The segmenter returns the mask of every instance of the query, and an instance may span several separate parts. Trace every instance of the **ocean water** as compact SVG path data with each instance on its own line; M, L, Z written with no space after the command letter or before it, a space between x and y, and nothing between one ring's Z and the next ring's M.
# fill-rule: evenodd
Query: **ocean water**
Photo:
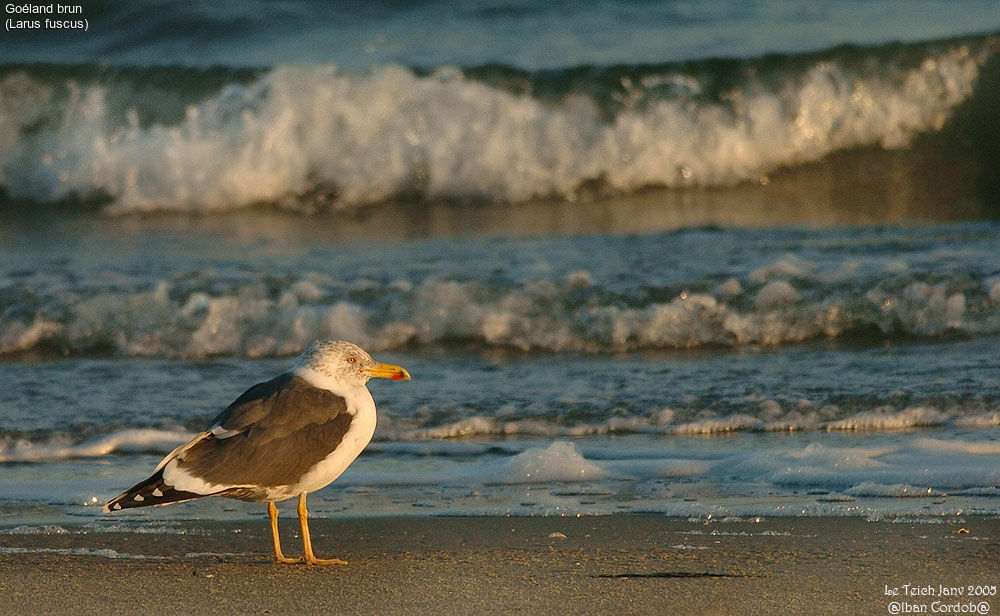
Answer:
M262 506L212 498L107 519L97 506L150 473L161 457L202 428L243 390L284 370L312 339L346 338L411 371L412 382L370 384L380 412L374 442L340 480L309 498L315 515L602 515L647 511L706 519L824 514L929 520L1000 511L1000 140L996 114L1000 81L1000 16L994 3L893 2L595 3L583 7L548 3L359 3L336 12L317 2L243 3L236 7L95 2L81 6L87 31L15 31L0 56L0 522L11 532L45 532L69 521L146 532L171 532L173 520L263 516Z

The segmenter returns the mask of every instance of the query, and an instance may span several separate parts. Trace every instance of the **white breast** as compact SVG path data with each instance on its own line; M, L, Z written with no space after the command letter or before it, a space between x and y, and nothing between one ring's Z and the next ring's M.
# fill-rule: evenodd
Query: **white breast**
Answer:
M310 469L299 482L289 487L290 497L305 492L311 492L323 488L338 478L370 442L376 428L376 411L374 401L366 387L362 386L352 390L345 396L348 411L354 418L346 434L338 447Z

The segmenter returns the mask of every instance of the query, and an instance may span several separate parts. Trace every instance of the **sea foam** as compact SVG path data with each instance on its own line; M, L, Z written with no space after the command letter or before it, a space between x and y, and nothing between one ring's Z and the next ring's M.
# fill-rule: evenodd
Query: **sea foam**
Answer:
M536 447L527 449L502 463L496 470L485 477L484 483L548 483L552 482L597 480L605 478L609 475L608 471L583 457L571 442L557 441L544 448Z
M153 280L126 276L110 281L77 281L74 273L39 272L0 282L0 308L12 316L0 322L0 353L15 353L47 346L73 352L113 351L128 356L204 357L208 356L273 357L297 354L317 338L346 338L373 350L466 341L489 347L552 352L597 352L751 345L775 346L847 335L868 337L946 337L957 332L974 337L1000 334L1000 303L993 301L977 273L957 270L933 284L912 281L931 274L912 267L899 274L859 270L844 273L835 265L788 279L776 279L773 272L760 282L752 274L703 293L640 288L621 293L618 278L592 276L586 287L568 277L504 280L432 275L412 280L340 278L313 271L284 276L281 271L238 275L207 270L195 276ZM710 277L685 281L696 288L713 284Z

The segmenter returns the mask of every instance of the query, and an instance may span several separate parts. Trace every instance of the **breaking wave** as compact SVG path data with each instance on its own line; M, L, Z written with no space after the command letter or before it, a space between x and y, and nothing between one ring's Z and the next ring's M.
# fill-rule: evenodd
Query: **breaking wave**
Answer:
M342 72L331 66L279 66L269 70L5 66L0 71L0 184L10 200L43 203L66 201L101 202L112 213L163 211L198 212L227 210L265 203L297 210L351 207L395 199L520 201L536 198L574 199L592 189L626 193L649 187L725 186L746 181L766 182L768 173L814 161L838 150L869 147L906 148L917 135L940 131L957 107L974 95L982 69L997 49L995 37L871 48L840 48L824 53L741 61L709 61L629 67L583 67L531 72L500 66L420 70L385 64L365 73ZM982 92L978 104L988 108L995 93Z
M880 433L921 428L997 427L1000 423L996 412L985 411L980 405L950 408L946 413L932 407L910 406L899 408L886 405L874 410L857 411L848 406L806 404L784 410L773 400L730 414L716 414L706 410L696 412L668 408L622 415L621 409L607 409L605 418L586 422L571 420L578 412L572 408L553 408L544 416L528 418L476 415L442 422L436 413L422 419L386 413L368 452L377 455L470 459L499 454L505 462L491 469L491 481L498 483L557 480L546 475L552 451L542 452L523 444L548 439L577 439L588 436L637 434L685 437L729 436L738 433L773 433L858 431ZM144 428L119 430L78 442L69 434L57 430L33 439L0 433L0 463L39 463L141 453L158 456L167 454L195 435L185 431ZM927 455L967 454L973 456L1000 456L1000 445L991 441L962 444L934 438L916 439L913 444ZM566 443L556 450L559 458L572 457L576 468L586 468L587 477L597 479L614 470L597 460L584 460ZM692 462L670 467L672 473L681 474L687 469L703 466ZM890 450L865 450L865 456L881 456Z
M175 430L141 429L127 429L104 435L82 442L75 442L69 435L62 433L53 434L44 441L34 441L24 438L12 438L7 435L0 435L0 463L46 462L66 459L100 457L113 453L147 451L169 453L173 448L191 438L193 434Z
M313 339L347 338L374 350L452 345L540 352L611 352L708 347L776 346L828 339L872 342L900 338L984 337L1000 334L1000 278L959 269L944 273L920 271L899 261L846 262L826 269L791 255L743 276L621 289L617 280L596 281L587 271L573 271L563 276L524 281L490 279L468 280L432 275L422 279L341 279L316 271L295 274L188 272L155 282L121 275L102 280L80 280L74 272L16 272L0 283L0 354L45 351L151 357L201 358L210 356L279 357L300 353Z

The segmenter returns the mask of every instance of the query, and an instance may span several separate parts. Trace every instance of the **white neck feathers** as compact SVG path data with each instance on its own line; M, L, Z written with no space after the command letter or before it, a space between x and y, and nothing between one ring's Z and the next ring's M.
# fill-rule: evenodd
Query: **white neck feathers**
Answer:
M359 390L363 390L367 391L367 387L363 384L359 385L349 384L331 374L313 369L307 366L296 366L290 371L293 375L301 378L313 386L322 389L327 390L342 396L348 396L353 392Z

